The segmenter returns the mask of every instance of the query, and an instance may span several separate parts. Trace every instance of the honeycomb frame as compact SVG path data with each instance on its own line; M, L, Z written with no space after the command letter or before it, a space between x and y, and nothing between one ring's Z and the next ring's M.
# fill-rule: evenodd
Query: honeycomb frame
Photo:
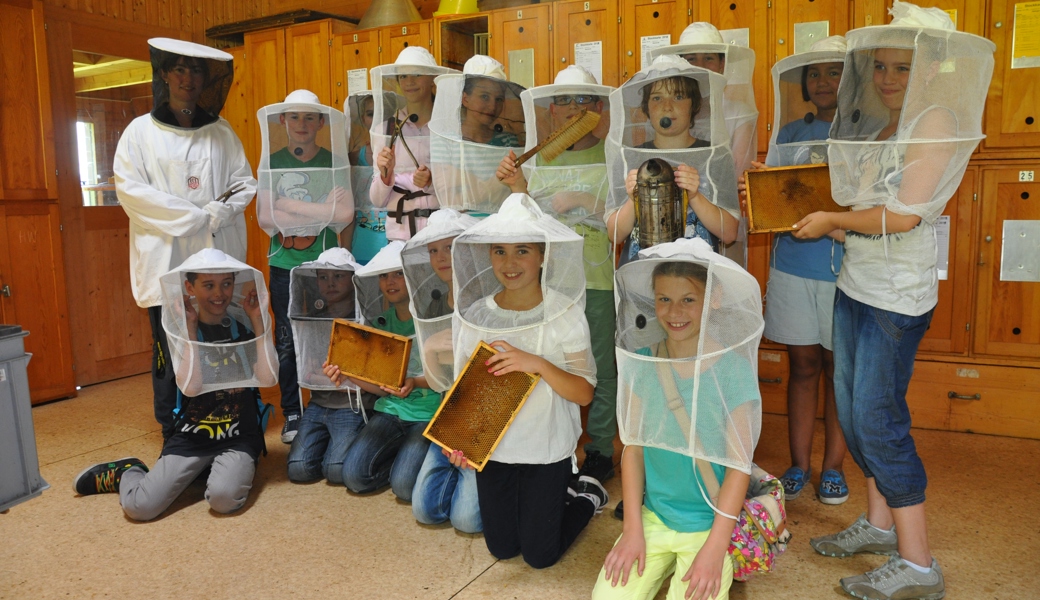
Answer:
M342 319L334 319L327 359L330 364L336 364L343 374L362 381L386 387L401 388L407 373L410 353L413 340L407 337Z
M440 406L424 432L424 436L447 451L462 450L468 464L479 472L484 468L511 424L540 380L541 376L523 372L514 372L499 376L489 373L484 363L498 351L481 340L462 371L446 394ZM474 388L481 393L474 394Z
M789 232L794 230L794 225L807 215L817 211L834 212L843 212L850 209L838 205L832 200L829 167L826 163L772 168L761 170L750 170L745 172L746 194L749 233Z

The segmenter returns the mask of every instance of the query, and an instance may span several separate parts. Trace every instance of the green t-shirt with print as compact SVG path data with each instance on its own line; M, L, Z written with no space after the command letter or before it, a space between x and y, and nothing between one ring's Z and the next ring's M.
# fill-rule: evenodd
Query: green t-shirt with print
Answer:
M294 189L303 197L311 196L311 201L315 201L331 191L333 184L332 171L310 171L310 169L332 169L332 154L327 148L320 148L317 154L310 160L306 162L301 161L286 147L270 155L270 168L274 170L295 169L308 169L305 173L307 180L306 187L298 185L300 181L281 181L287 174L302 181L301 173L272 173L272 183L277 191L280 184L289 189ZM269 252L269 265L291 270L304 262L315 261L324 250L339 246L338 236L334 230L326 227L308 248L303 249L283 248L276 237L272 237ZM313 197L318 193L318 198Z
M396 416L404 421L415 422L430 421L441 403L441 395L433 390L416 387L409 395L403 398L391 395L384 396L375 403L375 410ZM414 320L402 321L398 319L395 308L392 307L382 314L381 318L386 320L384 325L378 321L372 325L379 329L403 336L415 336ZM411 376L418 371L421 375L422 369L418 351L418 344L413 343L411 349L408 372Z

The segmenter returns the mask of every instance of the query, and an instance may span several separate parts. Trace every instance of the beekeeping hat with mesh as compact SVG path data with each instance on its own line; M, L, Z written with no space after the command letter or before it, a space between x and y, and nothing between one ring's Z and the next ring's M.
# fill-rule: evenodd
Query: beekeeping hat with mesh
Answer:
M616 352L618 364L618 423L623 443L664 449L749 473L761 426L761 403L757 373L758 348L764 326L760 288L756 280L736 263L713 252L702 239L684 239L640 251L640 260L621 266L615 274L615 298L617 310Z
M391 306L385 301L379 285L379 276L384 274L403 271L403 264L401 260L401 252L404 247L404 241L391 241L378 252L366 265L355 271L354 281L359 309L358 319L362 324L384 326L386 322L380 322L381 315Z
M502 64L489 56L476 55L466 61L462 73L437 77L438 92L430 125L431 141L431 170L438 199L442 207L489 213L495 212L509 193L509 189L498 181L495 174L500 161L513 149L519 153L526 140L523 106L519 97L524 87L507 80Z
M274 351L267 288L260 272L216 249L207 248L187 258L181 265L160 277L162 297L162 323L167 336L178 387L186 396L193 396L222 389L271 386L277 379L277 357Z
M233 57L228 53L199 44L167 38L150 38L148 42L153 73L152 84L153 107L152 116L158 120L170 125L170 112L175 110L192 117L192 129L217 121L228 94L233 80Z
M261 131L262 149L258 169L257 208L258 222L270 236L316 236L328 226L338 232L352 219L354 209L346 140L346 117L338 110L321 104L317 96L308 90L300 89L289 94L283 102L263 107L256 112Z
M579 139L573 140L566 151L551 162L546 162L543 156L535 156L523 164L524 175L527 180L528 193L542 209L569 225L583 222L603 230L602 216L608 191L605 162L604 143L609 127L609 96L614 88L597 84L594 75L582 66L572 65L559 71L553 84L529 89L521 93L525 119L532 132L526 139L526 150L530 151L554 131L584 111L598 114L600 118L594 129ZM566 196L580 195L580 201L559 201ZM561 213L557 207L566 207Z
M344 104L344 112L347 123L348 158L351 166L350 172L352 193L356 210L373 208L370 198L370 186L374 175L375 155L371 140L370 127L374 123L375 105L375 98L381 98L381 114L396 114L406 106L403 96L385 90L380 96L374 96L372 90L364 90L348 96Z
M454 239L467 229L478 222L476 218L459 213L452 209L442 209L431 215L426 227L418 232L406 243L401 255L410 298L410 308L413 318L427 382L437 391L446 391L454 380L451 331L452 311L449 301L451 294L452 270L451 248Z
M772 166L783 166L826 163L827 158L827 138L832 117L820 118L820 113L828 113L832 115L837 103L837 92L847 47L844 36L830 36L814 43L809 51L787 57L777 62L772 69L774 92L774 119L767 163Z

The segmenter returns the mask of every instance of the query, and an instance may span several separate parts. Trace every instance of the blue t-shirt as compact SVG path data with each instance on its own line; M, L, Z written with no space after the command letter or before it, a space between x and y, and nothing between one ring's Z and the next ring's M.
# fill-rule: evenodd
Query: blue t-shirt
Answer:
M704 499L698 486L698 480L708 494L708 488L701 479L693 458L676 452L650 447L643 447L645 477L645 505L670 529L682 533L702 532L710 529L714 520L714 512ZM706 421L713 421L710 426L717 429L725 428L727 415L746 402L760 400L760 394L752 366L746 361L733 354L724 354L715 364L701 374L701 382L697 399L697 421L703 430ZM661 385L656 377L645 377L638 380L633 391L636 396L651 402L664 402L661 392ZM692 399L694 382L692 378L676 378L676 385L684 400ZM725 477L725 467L709 462L720 485ZM652 356L649 347L636 351L641 356ZM725 399L720 396L719 384L726 386ZM668 426L678 428L678 424L670 419Z
M782 272L808 279L835 282L840 268L845 246L829 237L812 240L800 240L787 233L778 233L775 238L772 266ZM804 119L798 119L785 125L777 135L777 144L827 140L831 123L817 119L808 124Z

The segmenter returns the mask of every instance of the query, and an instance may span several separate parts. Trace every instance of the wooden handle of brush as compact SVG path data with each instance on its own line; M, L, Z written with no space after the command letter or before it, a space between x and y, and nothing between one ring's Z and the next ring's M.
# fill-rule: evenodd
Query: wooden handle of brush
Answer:
M514 167L518 168L528 160L543 150L544 147L562 135L574 125L578 123L583 116L587 113L587 109L582 109L582 111L572 117L562 126L548 135L545 139L530 150L522 154L514 163Z

